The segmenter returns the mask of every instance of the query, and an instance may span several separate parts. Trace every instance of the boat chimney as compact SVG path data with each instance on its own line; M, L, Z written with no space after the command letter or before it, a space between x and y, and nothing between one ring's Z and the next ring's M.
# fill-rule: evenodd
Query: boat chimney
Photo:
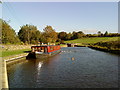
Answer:
M48 44L49 46L49 41Z

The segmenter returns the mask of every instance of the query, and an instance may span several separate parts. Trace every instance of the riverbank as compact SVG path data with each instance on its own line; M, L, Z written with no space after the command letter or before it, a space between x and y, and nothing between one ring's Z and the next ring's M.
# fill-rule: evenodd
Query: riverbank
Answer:
M6 57L10 56L24 53L28 51L30 51L31 47L31 45L2 45L1 47L1 51L2 51L0 55L0 57Z
M0 85L1 90L3 88L9 88L8 81L8 79L7 75L8 77L7 72L7 66L13 64L20 62L21 62L21 58L25 58L27 56L28 52L29 50L30 52L31 45L1 45L0 50L1 48L0 53L0 65L1 71L0 69L0 74L1 78L0 76L1 86Z
M1 79L0 79L2 82L2 88L9 88L8 81L7 68L11 65L22 62L23 61L25 61L25 59L28 54L29 53L23 53L21 54L15 55L7 57L3 57L1 60L2 70L1 75ZM22 60L22 58L23 58L23 59Z
M1 75L1 79L0 79L2 82L2 88L9 88L8 82L8 78L7 75L8 77L7 72L7 68L11 65L22 62L24 60L25 62L25 59L28 54L29 53L21 53L23 54L14 55L6 57L3 57L1 60L2 70ZM23 59L22 60L22 58L23 58Z
M1 79L0 79L2 82L1 81L2 85L2 88L9 88L8 83L8 79L7 70L6 61L4 60L3 59L1 63L2 65L2 73L1 71L2 75L1 73Z
M95 49L107 52L114 53L119 55L120 53L120 40L119 39L115 41L101 42L99 42L91 45L88 47Z
M119 39L120 39L120 37L91 37L87 38L89 37L83 37L85 38L81 38L73 40L63 41L66 43L77 43L79 45L83 45L94 44L100 42L106 42L111 41L115 41Z
M111 53L115 54L120 55L120 48L111 48L107 46L102 47L104 46L94 45L77 45L77 47L87 47L98 50Z
M76 48L77 47L87 47L98 50L112 53L116 54L120 54L120 37L94 37L90 38L83 38L74 40L66 41L67 42L72 43L76 43L77 42Z
M106 47L94 46L87 46L90 48L102 51L107 52L109 52L115 54L120 55L120 50L115 50L106 48Z
M29 50L31 49L25 49L21 50L14 50L6 51L2 51L2 56L0 57L8 57L21 54L27 52L31 51Z

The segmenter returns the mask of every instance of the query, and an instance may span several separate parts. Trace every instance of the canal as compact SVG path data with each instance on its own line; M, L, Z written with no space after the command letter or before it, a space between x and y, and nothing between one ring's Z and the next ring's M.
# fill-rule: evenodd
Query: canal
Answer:
M100 51L95 50L87 47L65 47L61 49L61 53L58 54L45 60L27 60L24 62L12 65L13 66L8 67L8 73L9 87L12 88L117 88L118 86L118 60L119 56L112 54Z

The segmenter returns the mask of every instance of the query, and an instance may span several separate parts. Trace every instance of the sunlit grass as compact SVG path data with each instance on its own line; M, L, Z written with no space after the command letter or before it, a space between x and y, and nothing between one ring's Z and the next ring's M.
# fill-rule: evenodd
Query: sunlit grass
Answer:
M14 55L25 53L25 51L30 51L30 49L21 49L19 50L12 50L8 51L10 50L6 51L2 51L2 54L1 52L0 57L4 57Z
M93 44L99 42L105 42L110 41L114 41L118 40L118 38L120 39L120 37L90 37L92 38L82 38L73 40L65 41L65 43L78 43L82 44L80 43L85 44Z

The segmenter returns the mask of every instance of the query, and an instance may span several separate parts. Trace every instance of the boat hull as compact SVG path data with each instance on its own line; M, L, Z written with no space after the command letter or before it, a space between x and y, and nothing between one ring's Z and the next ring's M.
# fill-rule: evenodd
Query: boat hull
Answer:
M53 52L42 54L35 54L35 57L38 58L47 58L55 55L61 52L59 51L61 50L58 50Z
M61 50L58 50L53 52L41 54L33 52L31 52L27 55L26 59L42 59L50 57L55 55L61 52Z

